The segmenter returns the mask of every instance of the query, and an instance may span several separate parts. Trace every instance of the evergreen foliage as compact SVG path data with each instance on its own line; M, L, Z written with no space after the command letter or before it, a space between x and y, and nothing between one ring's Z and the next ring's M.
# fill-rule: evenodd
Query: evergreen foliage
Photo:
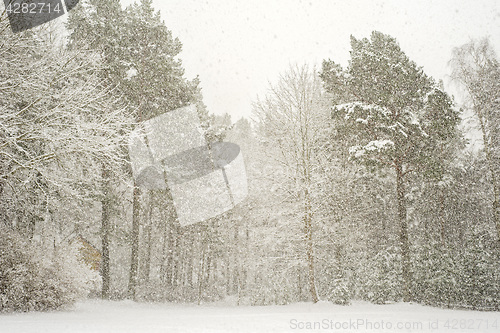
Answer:
M359 40L351 36L351 58L348 68L344 70L332 61L324 61L321 76L327 89L332 95L334 105L332 113L335 122L346 135L345 139L353 145L348 149L352 159L365 165L374 171L378 168L389 168L393 170L396 194L402 268L404 300L408 301L412 300L410 244L407 214L408 174L415 172L439 180L444 174L446 166L443 162L453 157L453 146L457 144L459 118L459 114L448 95L412 61L405 55L394 38L376 31L371 34L370 40L366 38Z

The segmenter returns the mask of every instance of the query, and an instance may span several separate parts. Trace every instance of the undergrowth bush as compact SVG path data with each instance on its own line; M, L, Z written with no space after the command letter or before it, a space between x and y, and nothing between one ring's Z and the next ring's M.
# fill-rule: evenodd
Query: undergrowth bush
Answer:
M14 231L2 229L0 233L0 312L25 311L42 311L58 309L72 304L77 300L88 295L89 291L98 283L98 274L78 259L78 249L73 246L61 247L54 251L44 253Z

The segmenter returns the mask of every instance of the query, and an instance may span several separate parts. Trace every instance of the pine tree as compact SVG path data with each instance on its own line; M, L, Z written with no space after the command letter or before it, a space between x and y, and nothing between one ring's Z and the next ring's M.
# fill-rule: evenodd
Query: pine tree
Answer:
M110 0L108 1L84 1L69 15L67 27L70 31L69 49L89 48L99 53L102 57L105 67L100 73L107 85L114 88L115 82L119 80L125 69L120 57L124 51L124 44L120 41L124 31L124 16L119 1ZM101 167L102 182L101 209L101 242L102 262L101 273L103 282L102 287L102 298L110 298L110 283L111 279L110 264L110 252L111 240L112 194L111 179L113 175L103 161ZM104 110L104 112L112 112L112 110Z
M350 132L348 139L351 145L350 152L352 159L360 162L372 170L380 168L392 168L396 184L397 212L402 260L403 291L405 302L412 299L410 287L412 278L411 273L410 245L406 199L408 174L418 172L429 177L440 178L444 173L444 166L441 161L446 160L454 150L449 148L450 144L457 135L459 116L449 97L436 82L425 74L418 66L405 55L394 38L379 32L373 32L370 40L366 38L359 40L351 36L351 58L348 68L344 69L332 61L324 61L321 75L326 89L333 95L333 116L338 127Z

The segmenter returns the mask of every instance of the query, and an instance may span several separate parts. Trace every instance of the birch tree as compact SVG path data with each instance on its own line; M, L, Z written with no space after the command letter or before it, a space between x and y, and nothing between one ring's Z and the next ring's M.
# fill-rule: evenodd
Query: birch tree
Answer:
M262 136L267 140L270 151L283 167L286 181L282 184L289 195L299 202L301 206L300 210L303 232L302 238L305 246L305 257L307 264L308 287L313 303L319 300L317 292L315 274L314 233L314 214L312 198L313 184L313 175L316 170L316 151L318 138L317 133L326 116L326 110L321 91L321 83L314 70L305 65L302 66L293 66L279 78L277 84L270 86L269 93L264 100L258 100L254 105L254 112L257 117Z
M498 176L500 168L500 63L487 38L480 40L474 40L453 50L453 56L451 62L453 69L452 77L457 81L464 90L466 95L466 108L472 111L477 120L482 138L484 152L488 166L493 191L493 195L491 199L494 224L497 232L497 237L500 243L500 180Z

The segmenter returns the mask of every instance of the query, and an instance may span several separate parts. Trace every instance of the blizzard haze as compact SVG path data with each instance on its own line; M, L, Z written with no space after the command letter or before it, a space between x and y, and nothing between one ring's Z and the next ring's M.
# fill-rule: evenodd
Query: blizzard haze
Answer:
M447 77L450 71L447 65L453 48L468 42L472 38L488 37L498 53L500 46L500 3L495 0L473 1L394 1L276 0L232 1L228 0L202 1L197 0L167 1L153 0L153 6L160 11L166 25L183 44L183 51L180 55L188 78L199 75L205 103L210 111L218 114L229 113L234 121L240 117L251 115L251 104L257 95L264 95L269 81L274 82L280 73L287 69L289 64L298 63L316 64L319 70L323 59L331 59L345 66L349 57L350 35L360 38L368 37L374 29L395 37L405 53L435 79L444 81L449 92L456 94ZM129 0L121 0L124 6L134 2Z
M295 332L299 331L402 332L497 332L500 321L500 60L499 8L498 1L193 1L138 0L138 6L128 7L133 1L85 0L58 21L31 29L35 23L52 18L50 10L31 13L28 2L16 1L0 12L0 333L119 332ZM192 82L199 76L202 94ZM452 71L461 88L450 81ZM351 52L350 35L356 38Z

